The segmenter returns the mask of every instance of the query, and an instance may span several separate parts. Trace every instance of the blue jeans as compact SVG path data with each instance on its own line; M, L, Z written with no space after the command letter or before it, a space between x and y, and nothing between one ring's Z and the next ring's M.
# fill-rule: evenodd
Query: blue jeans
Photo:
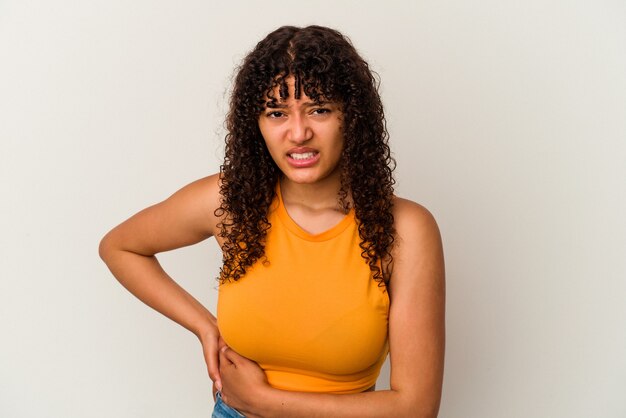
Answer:
M214 409L212 414L212 418L240 418L245 416L235 409L225 404L222 399L220 392L216 392L216 399Z

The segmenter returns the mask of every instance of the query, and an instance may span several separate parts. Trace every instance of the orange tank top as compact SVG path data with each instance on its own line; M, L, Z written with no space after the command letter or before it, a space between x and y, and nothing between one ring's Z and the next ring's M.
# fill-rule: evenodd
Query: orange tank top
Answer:
M302 229L291 219L284 206L278 188L276 197L269 210L268 217L271 227L268 231L265 250L267 261L258 260L239 281L220 284L217 311L219 330L226 343L240 354L257 362L264 370L271 386L282 390L333 393L354 393L363 391L374 385L388 351L387 346L389 302L388 293L374 281L368 265L361 256L360 239L353 209L334 227L320 234L311 234Z

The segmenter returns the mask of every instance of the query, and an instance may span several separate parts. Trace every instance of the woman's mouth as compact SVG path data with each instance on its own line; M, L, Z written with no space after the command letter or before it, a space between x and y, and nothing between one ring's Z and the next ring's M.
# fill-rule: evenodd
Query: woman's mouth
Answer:
M308 167L314 165L318 161L319 157L319 152L315 151L305 151L303 152L291 152L287 154L287 159L290 165L297 168L303 168Z
M303 153L293 153L289 154L290 157L296 160L304 160L312 158L316 153L314 152L305 152Z

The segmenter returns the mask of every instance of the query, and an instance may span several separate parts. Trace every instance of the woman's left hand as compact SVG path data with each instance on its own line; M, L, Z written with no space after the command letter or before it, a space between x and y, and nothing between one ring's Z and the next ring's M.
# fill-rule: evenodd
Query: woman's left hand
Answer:
M226 345L219 350L219 362L220 374L222 382L222 398L225 403L243 413L248 417L255 417L255 410L259 401L265 398L264 391L270 389L265 373L256 362L240 355Z

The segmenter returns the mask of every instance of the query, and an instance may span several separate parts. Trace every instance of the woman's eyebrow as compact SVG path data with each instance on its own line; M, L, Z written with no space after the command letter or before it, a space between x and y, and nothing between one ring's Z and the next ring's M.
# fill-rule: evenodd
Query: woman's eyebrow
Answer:
M286 108L290 107L285 103L283 102L273 101L268 101L266 104L266 108L272 109L281 108Z
M303 103L303 106L309 107L322 106L330 104L330 102L329 102L321 100L319 101L308 101Z
M308 100L302 103L303 108L304 107L314 107L319 106L332 105L333 103L334 102L322 101L316 101ZM275 109L278 108L284 109L285 108L289 108L292 106L291 105L281 101L278 101L274 102L270 102L266 104L267 108Z

